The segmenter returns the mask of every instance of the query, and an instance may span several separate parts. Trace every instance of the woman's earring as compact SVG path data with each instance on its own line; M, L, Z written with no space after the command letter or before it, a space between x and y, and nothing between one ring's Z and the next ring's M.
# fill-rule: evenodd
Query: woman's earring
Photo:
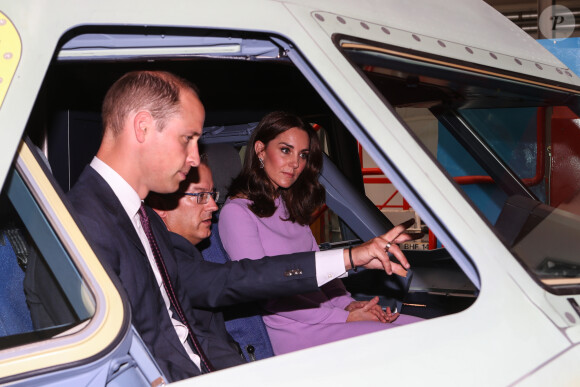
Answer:
M263 169L264 167L264 163L262 158L258 158L260 164L260 168Z

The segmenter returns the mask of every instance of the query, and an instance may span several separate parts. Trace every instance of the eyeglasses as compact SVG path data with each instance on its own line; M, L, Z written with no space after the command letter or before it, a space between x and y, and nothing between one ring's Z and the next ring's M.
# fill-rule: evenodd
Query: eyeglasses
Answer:
M210 196L216 202L219 198L219 192L215 190L211 191L213 192L208 192L188 193L189 192L184 193L184 195L191 196L195 196L197 200L197 204L206 204L208 203Z

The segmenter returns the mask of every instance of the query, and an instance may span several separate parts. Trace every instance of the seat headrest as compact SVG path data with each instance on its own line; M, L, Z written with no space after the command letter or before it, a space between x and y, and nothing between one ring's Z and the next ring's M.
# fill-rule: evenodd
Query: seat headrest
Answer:
M225 201L227 190L233 179L241 172L242 164L239 153L233 145L221 143L215 143L213 144L204 144L203 152L207 154L209 166L212 172L215 187L220 193L220 197L217 204L221 206Z

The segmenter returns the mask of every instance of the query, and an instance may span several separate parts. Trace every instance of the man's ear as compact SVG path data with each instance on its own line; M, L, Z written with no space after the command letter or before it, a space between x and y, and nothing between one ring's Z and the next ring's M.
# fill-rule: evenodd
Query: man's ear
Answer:
M254 149L256 154L260 159L260 156L261 158L265 148L265 144L261 141L260 142L259 140L254 143Z
M155 123L152 116L151 116L150 112L146 111L139 111L135 116L133 122L133 127L135 135L137 141L141 143L145 141L146 136L149 131L155 130Z
M164 221L167 217L167 211L162 210L153 208L153 209Z

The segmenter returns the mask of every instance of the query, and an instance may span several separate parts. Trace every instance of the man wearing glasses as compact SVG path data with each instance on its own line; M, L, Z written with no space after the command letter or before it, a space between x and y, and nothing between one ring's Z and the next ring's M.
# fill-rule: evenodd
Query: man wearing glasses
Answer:
M150 193L146 201L155 211L163 221L169 231L175 254L179 260L202 261L201 254L194 246L209 237L211 233L212 214L218 210L217 202L220 193L215 190L212 174L205 155L201 155L199 166L190 170L185 179L180 184L178 191L172 194L164 194ZM190 311L192 319L195 323L195 331L204 332L204 340L211 342L211 350L208 354L212 362L222 366L231 366L245 363L238 345L232 338L227 331L222 313L218 310L204 309L192 307ZM195 281L195 278L182 278L186 281Z
M202 156L200 165L196 168L192 168L187 177L180 185L180 189L174 194L163 195L151 194L147 201L162 219L169 230L187 239L191 244L196 245L203 240L209 237L211 233L212 214L218 209L216 202L219 197L219 192L215 191L212 175L206 159Z

